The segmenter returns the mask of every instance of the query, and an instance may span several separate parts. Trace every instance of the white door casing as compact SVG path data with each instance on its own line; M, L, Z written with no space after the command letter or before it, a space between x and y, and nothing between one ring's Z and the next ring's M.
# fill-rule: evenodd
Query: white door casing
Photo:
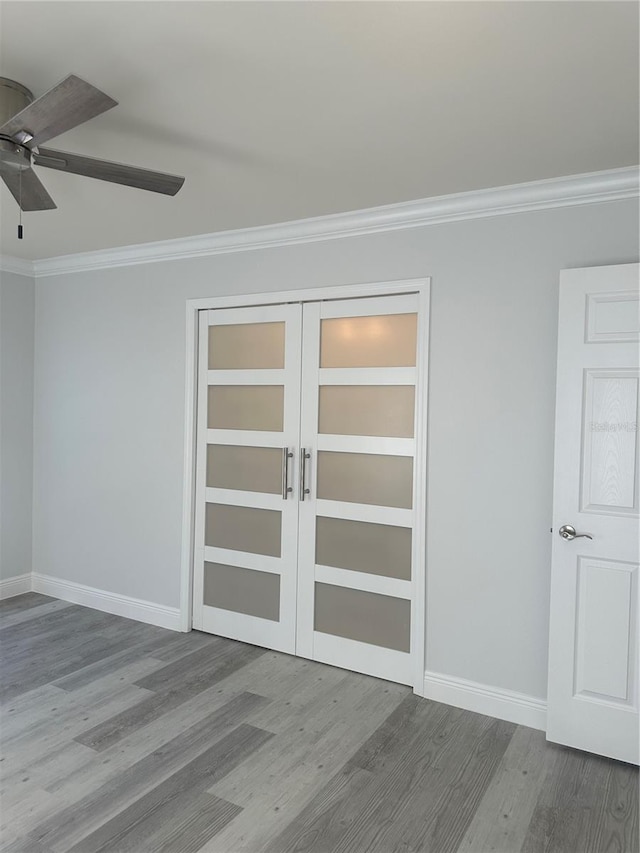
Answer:
M555 454L547 736L550 740L628 762L639 763L638 673L639 453L638 437L639 367L639 264L617 266L568 270L561 273L560 288ZM592 537L564 538L558 533L564 524Z

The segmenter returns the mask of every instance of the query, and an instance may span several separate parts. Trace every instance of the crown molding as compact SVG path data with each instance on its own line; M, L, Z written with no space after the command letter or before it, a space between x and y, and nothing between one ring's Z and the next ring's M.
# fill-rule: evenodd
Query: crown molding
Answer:
M33 277L35 274L33 261L6 255L0 255L0 271Z
M640 167L626 167L617 169L460 193L277 224L234 230L38 260L33 262L30 273L38 278L76 272L82 272L148 263L206 257L220 254L276 247L348 237L511 214L636 198L640 193Z

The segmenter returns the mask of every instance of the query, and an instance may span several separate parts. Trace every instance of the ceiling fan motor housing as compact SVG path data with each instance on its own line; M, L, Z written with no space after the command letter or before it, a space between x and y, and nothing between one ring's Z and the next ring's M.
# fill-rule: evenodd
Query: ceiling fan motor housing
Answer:
M23 109L34 100L33 94L25 87L19 83L4 77L0 77L0 127L7 121Z
M17 82L0 76L0 127L3 124L33 101L33 95L28 89ZM23 170L29 168L31 164L31 151L7 137L0 135L0 160L6 168L14 170Z

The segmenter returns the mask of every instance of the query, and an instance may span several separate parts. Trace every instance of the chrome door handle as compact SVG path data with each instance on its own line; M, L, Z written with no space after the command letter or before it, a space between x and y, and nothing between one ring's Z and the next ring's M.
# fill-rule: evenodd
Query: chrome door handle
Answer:
M311 458L311 454L305 448L301 448L300 453L300 495L299 497L300 501L305 501L305 495L310 494L310 490L306 485L306 461Z
M572 540L576 538L583 538L594 539L591 535L586 533L578 534L575 529L572 525L564 525L560 527L558 532L561 537L566 540Z
M283 500L287 500L288 494L292 492L293 488L289 484L289 461L293 456L293 452L291 452L287 446L282 449L282 496Z

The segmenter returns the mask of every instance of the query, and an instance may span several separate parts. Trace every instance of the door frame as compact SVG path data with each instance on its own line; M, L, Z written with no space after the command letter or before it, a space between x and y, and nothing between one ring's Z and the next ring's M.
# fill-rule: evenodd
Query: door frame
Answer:
M180 631L187 632L192 629L192 612L195 511L197 398L199 329L199 311L236 308L284 303L349 299L414 293L418 295L418 341L416 363L417 374L415 475L416 481L416 518L423 521L415 526L412 550L414 573L411 617L416 636L424 639L414 650L413 673L413 689L416 694L423 696L426 650L426 602L427 584L426 569L428 436L427 431L430 310L430 277L413 279L245 294L190 299L186 301L186 333L183 504L180 585Z

